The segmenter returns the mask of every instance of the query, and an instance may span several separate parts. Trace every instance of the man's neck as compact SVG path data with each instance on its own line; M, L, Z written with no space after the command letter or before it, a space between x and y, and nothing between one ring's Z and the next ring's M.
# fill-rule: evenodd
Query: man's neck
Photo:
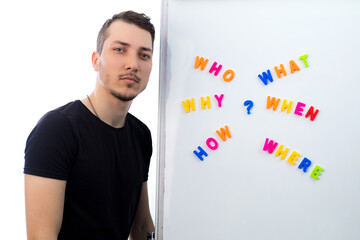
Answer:
M96 88L93 93L89 96L90 100L87 98L82 99L82 103L95 115L97 114L100 120L111 126L115 128L119 128L123 127L125 123L125 119L129 109L132 101L125 102L120 100L115 97L109 92L102 88Z

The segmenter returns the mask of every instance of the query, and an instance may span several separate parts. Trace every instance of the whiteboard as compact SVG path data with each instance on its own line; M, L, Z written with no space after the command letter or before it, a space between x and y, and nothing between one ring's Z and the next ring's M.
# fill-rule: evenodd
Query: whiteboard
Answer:
M224 1L206 0L202 1L168 0L163 2L161 45L159 148L157 212L156 222L158 239L254 239L300 240L305 239L360 239L360 160L358 153L360 142L360 111L356 104L360 101L359 87L360 25L360 1L333 1L231 0ZM276 110L267 107L268 97L280 99ZM227 126L231 137L226 136L224 142L216 132ZM186 111L182 102L194 98L194 110ZM258 75L269 70L273 81L266 80L266 86ZM264 147L271 139L278 144L272 153L269 148L264 152ZM275 154L281 146L289 151L283 160ZM196 57L203 57L204 70L195 67ZM299 167L305 158L311 161L311 165L305 170ZM211 108L201 106L201 97L206 101L209 95ZM275 68L281 69L281 63L287 75L277 76ZM249 115L245 103L249 99L253 104ZM202 161L193 151L201 152L198 146L208 155L200 154ZM293 101L288 113L285 105ZM215 96L219 97L223 94L220 106ZM312 105L314 111L305 117ZM290 155L295 156L291 162Z

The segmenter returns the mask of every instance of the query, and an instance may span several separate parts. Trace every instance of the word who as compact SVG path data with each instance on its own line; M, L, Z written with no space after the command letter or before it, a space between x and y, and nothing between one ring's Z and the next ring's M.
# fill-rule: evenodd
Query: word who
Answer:
M198 69L200 66L200 70L203 71L205 68L209 60L202 57L196 56L195 65L194 64L195 69ZM222 68L222 65L217 63L215 60L209 70L209 74L214 73L215 76L218 76L219 73ZM223 73L223 80L226 82L230 82L234 78L235 74L233 70L229 69Z
M273 82L273 78L271 73L269 69L268 68L267 72L263 72L262 75L260 73L258 76L262 82L266 85L267 85L269 80L269 82ZM283 74L283 76L287 76L287 73L283 65L284 64L280 64L280 70L276 65L274 68L276 74L278 78L281 78ZM290 72L293 74L296 71L300 71L300 69L298 65L296 64L294 60L290 60L289 63L290 68ZM308 65L307 59L308 55L306 54L301 56L300 55L299 59L302 60L306 68Z
M231 138L231 134L227 125L225 125L225 130L224 128L220 128L220 131L217 130L216 132L217 134L223 142L226 141L226 137ZM219 144L217 140L211 137L206 140L206 146L211 150L215 150L218 148ZM204 160L203 156L207 157L208 155L208 154L202 147L198 146L198 150L200 151L194 150L193 152L196 156L197 157L202 161Z
M184 101L182 101L182 104L186 113L189 113L191 108L192 112L196 110L194 98L189 99L191 100L187 99ZM210 96L206 96L206 101L204 97L200 97L201 108L204 109L205 109L206 106L209 109L211 109L211 105ZM215 95L214 96L218 105L218 107L222 107L222 102L224 95L224 94L219 95L221 96Z

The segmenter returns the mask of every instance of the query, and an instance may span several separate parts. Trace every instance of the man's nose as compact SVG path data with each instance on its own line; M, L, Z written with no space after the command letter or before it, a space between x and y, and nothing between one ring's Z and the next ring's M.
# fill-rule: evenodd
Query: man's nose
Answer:
M126 70L133 72L137 72L139 70L138 59L137 55L135 54L129 54L127 57L125 65Z

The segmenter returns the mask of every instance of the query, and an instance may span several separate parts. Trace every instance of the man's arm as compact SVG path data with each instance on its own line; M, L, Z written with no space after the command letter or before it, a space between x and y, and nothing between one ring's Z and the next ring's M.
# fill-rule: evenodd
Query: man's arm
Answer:
M130 234L130 239L133 240L146 240L146 236L148 231L150 232L154 232L155 230L154 224L152 220L149 208L148 193L147 186L147 182L144 182L142 186L141 196L140 199L137 211L132 227Z
M28 240L56 240L61 226L63 214L66 181L25 174L25 204L26 212L27 234Z

